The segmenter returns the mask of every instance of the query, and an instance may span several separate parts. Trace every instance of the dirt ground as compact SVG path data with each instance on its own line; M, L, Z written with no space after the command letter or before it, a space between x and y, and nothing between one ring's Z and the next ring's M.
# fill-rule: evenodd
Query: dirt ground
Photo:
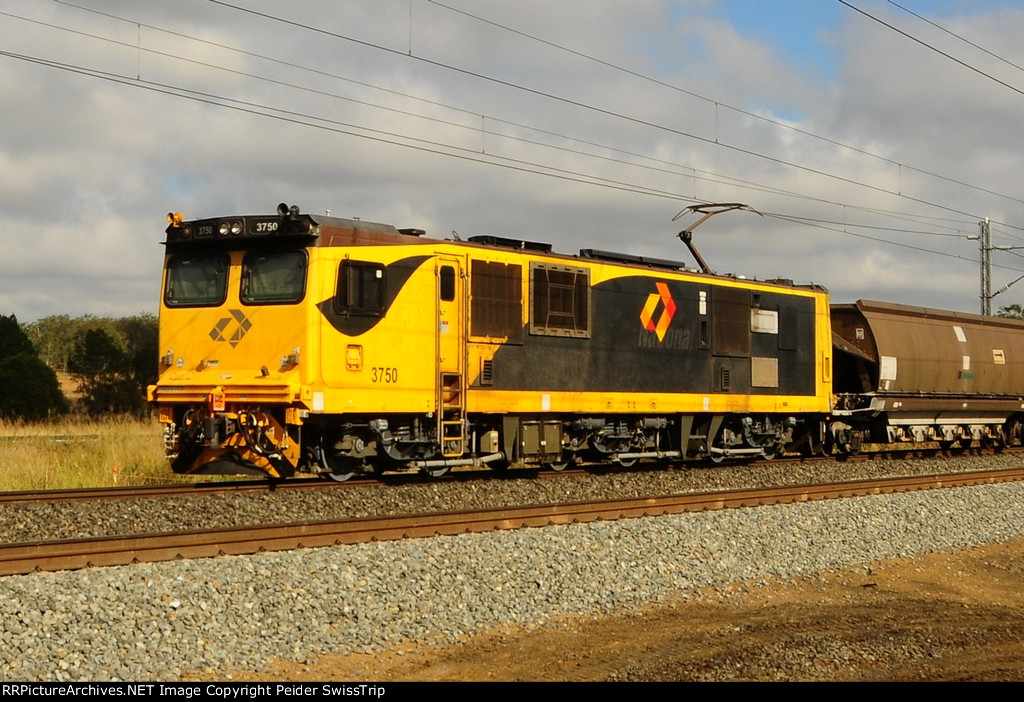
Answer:
M794 583L703 593L698 597L613 617L564 620L536 631L492 631L455 646L418 647L410 644L380 656L332 656L304 665L278 663L273 672L259 675L233 670L230 679L280 681L617 681L776 680L992 681L1024 679L1024 541L1024 537L1007 543L907 560L892 560L819 575Z

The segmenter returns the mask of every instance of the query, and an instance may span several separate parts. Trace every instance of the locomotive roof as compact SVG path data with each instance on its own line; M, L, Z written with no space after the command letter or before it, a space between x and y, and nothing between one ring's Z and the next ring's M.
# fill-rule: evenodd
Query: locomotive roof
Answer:
M554 252L552 244L490 235L471 236L466 240L443 240L427 237L422 229L400 229L391 225L355 219L302 213L282 205L276 215L236 215L184 221L181 215L168 214L167 238L164 243L170 251L199 246L222 249L238 246L263 246L273 242L283 243L289 241L296 245L325 247L381 244L439 243L486 248L505 249L578 261L582 259L645 269L659 269L715 278L828 292L825 288L816 284L798 285L787 279L758 280L729 274L705 274L683 262L667 259L587 248L573 254Z

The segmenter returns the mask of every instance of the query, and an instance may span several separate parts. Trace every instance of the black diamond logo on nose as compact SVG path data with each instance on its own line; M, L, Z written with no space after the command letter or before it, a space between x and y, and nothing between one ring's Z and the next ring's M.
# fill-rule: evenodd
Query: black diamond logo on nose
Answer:
M252 324L247 318L241 310L233 309L229 311L231 316L220 319L210 331L209 336L215 341L228 341L232 347L236 347L245 335L251 328Z

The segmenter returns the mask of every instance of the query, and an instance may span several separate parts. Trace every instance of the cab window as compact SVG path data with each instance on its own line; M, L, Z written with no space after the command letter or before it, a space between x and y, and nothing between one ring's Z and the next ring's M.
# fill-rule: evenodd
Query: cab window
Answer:
M337 289L335 299L335 309L338 313L364 316L382 316L384 311L385 293L385 267L379 263L345 260L340 265Z
M227 255L203 255L201 256L175 256L168 262L164 300L167 307L218 306L226 300L229 263Z
M280 304L297 303L303 299L306 285L307 256L304 250L267 253L250 252L243 260L241 293L240 298L244 304Z

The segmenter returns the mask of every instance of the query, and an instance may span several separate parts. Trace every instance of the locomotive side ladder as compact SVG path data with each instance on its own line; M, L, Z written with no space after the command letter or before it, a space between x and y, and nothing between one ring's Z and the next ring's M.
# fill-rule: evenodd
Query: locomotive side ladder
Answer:
M436 268L437 274L437 335L436 339L437 393L436 407L437 437L443 458L460 458L466 451L465 393L466 389L465 375L463 371L465 350L466 318L465 284L460 259L456 257L438 256Z
M440 438L443 457L448 458L461 456L465 452L464 413L465 408L463 374L441 371L439 381L438 420L439 418L438 434Z

